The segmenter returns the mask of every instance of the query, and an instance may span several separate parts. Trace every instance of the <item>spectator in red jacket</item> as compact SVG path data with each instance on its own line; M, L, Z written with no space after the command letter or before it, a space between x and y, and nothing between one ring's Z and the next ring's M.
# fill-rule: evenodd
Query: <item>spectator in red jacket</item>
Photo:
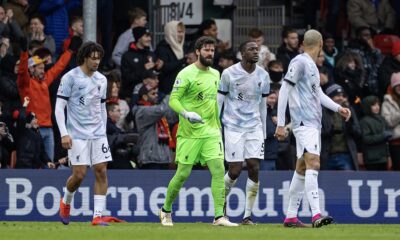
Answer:
M64 52L56 63L47 71L45 71L45 65L43 60L37 56L34 56L28 59L27 44L27 39L23 36L20 40L21 49L20 62L17 79L17 85L20 96L28 96L31 100L31 104L28 106L27 111L36 113L38 121L40 133L44 142L46 153L53 162L54 154L54 138L51 119L52 109L48 89L51 84L66 67L68 64L74 52L78 49L81 44L81 38L73 38L70 45L69 50Z

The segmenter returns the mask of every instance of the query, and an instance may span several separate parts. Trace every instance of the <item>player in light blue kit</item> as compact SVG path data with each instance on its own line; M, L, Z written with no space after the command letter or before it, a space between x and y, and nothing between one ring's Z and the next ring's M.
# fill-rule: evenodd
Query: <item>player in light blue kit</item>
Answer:
M298 208L305 192L311 208L312 214L312 227L319 227L333 223L333 218L329 216L322 216L320 212L318 185L318 174L320 167L321 127L322 109L321 105L335 112L339 112L348 121L351 116L351 112L348 108L344 108L334 102L322 92L320 85L319 72L315 62L323 46L322 36L317 30L310 30L305 33L303 43L304 49L304 53L297 56L291 61L286 75L279 93L278 108L278 122L275 135L279 141L285 139L285 131L284 129L286 108L289 101L289 107L293 132L296 139L297 158L296 169L290 185L289 194L289 205L284 225L286 227L308 227L297 219Z
M259 188L259 181L258 177L260 161L264 159L264 140L266 137L266 118L267 114L266 97L268 96L270 88L270 79L268 73L262 68L257 65L258 59L258 45L253 41L248 41L240 44L240 50L242 57L242 61L224 70L222 74L218 92L218 98L219 112L224 105L222 120L224 125L225 147L225 160L228 162L229 168L224 178L225 186L225 195L227 196L239 177L242 169L243 162L246 161L248 172L248 177L246 185L246 197L245 212L242 222L243 225L253 225L251 218L251 213Z
M57 121L62 139L62 144L63 148L68 149L68 155L72 168L72 174L68 179L66 185L66 191L64 196L60 202L60 217L63 224L69 224L70 219L70 205L75 192L79 187L86 174L87 166L93 166L95 178L94 191L94 211L92 225L109 225L102 218L102 212L105 206L108 183L106 172L107 170L107 162L112 160L106 134L106 128L107 116L105 104L107 87L107 81L106 77L97 71L100 61L104 54L104 50L99 44L92 42L86 42L80 48L77 55L77 63L79 66L71 70L62 77L58 92L55 112ZM66 105L67 107L67 125L65 125L65 117L64 110Z

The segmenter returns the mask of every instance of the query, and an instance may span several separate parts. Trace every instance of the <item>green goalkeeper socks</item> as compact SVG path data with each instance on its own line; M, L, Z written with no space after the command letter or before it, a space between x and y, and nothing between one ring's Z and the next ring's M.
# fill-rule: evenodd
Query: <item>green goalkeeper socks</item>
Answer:
M225 171L223 161L223 159L215 159L207 161L207 165L211 173L212 178L211 185L211 189L213 197L214 202L215 216L216 218L224 215L223 210L225 199L225 190L224 175Z
M176 172L174 176L171 180L168 186L167 193L167 194L163 208L165 211L170 212L172 209L172 204L177 196L184 183L189 176L191 172L192 168L192 165L184 164L178 164L178 167Z

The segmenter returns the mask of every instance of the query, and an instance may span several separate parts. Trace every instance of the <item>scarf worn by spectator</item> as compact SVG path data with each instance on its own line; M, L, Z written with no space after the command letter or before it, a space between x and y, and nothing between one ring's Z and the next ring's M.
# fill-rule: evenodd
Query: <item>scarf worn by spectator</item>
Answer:
M161 143L168 143L169 148L173 149L175 148L175 144L172 138L168 123L166 117L162 117L156 124L156 125L158 140ZM142 99L138 101L138 104L144 106L151 106L155 105L151 103Z

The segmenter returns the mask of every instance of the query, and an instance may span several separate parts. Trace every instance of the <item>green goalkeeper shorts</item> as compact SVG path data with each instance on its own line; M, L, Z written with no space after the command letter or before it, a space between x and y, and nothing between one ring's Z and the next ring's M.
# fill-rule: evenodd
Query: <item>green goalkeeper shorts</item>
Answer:
M224 158L224 152L222 140L223 139L219 136L215 137L203 138L187 138L177 137L176 160L177 163L196 165L194 164L200 163L204 166L209 160L222 159Z

